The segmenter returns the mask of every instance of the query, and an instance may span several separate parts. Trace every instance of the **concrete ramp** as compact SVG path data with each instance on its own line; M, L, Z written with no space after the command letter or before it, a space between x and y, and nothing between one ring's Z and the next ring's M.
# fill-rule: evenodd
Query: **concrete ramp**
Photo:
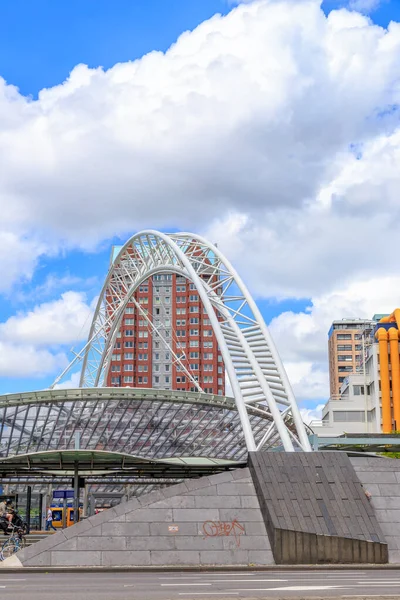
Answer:
M274 563L268 537L254 487L248 469L238 469L234 471L190 480L176 486L169 487L119 505L81 522L17 553L21 566L106 566L217 565L270 565Z
M250 452L249 457L250 468L271 543L272 550L276 564L359 563L371 563L380 564L388 562L388 546L371 504L367 498L349 457L341 452L285 453L274 453Z

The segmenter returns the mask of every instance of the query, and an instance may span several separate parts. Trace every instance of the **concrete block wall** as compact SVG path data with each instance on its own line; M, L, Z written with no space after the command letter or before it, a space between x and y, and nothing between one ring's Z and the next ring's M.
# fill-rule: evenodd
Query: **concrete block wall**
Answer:
M274 565L270 544L253 484L248 469L239 469L234 471L187 481L181 484L160 490L125 503L85 520L70 528L53 535L18 553L22 566L89 566L232 565Z
M394 459L367 457L353 457L351 461L359 479L366 491L370 492L371 496L371 505L374 509L375 514L387 542L389 551L389 562L399 564L400 562L400 460Z

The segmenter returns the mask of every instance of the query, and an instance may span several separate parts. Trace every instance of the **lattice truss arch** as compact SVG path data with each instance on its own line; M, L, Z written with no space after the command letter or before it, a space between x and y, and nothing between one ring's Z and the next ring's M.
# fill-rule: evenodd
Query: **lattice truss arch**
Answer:
M239 275L217 247L198 235L190 233L165 234L150 230L135 234L122 248L110 269L98 301L87 344L70 366L77 360L83 359L80 387L99 387L105 384L117 335L127 302L135 302L138 309L144 312L132 297L139 285L153 275L161 273L175 273L184 277L194 284L209 318L218 342L239 414L248 451L257 450L281 442L286 451L294 451L296 446L305 451L311 450L305 426L281 360L260 311ZM269 417L269 424L260 440L255 441L248 413L249 407ZM180 364L180 359L171 349L176 362ZM149 318L149 327L155 328ZM187 371L182 362L181 369Z

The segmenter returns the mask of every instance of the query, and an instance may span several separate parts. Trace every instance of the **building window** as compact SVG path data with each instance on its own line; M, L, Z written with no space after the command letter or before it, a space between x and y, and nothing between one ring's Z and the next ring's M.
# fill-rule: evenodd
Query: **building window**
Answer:
M170 383L170 376L165 376L165 383Z
M121 354L113 354L112 357L112 361L121 361Z
M360 344L356 344L355 346L355 350L357 351L361 351L362 349L362 345Z
M198 302L199 300L199 296L197 295L190 295L190 302Z
M358 396L359 395L364 395L364 386L362 385L353 385L353 394Z
M191 347L198 347L199 345L199 341L197 340L190 340L189 345Z
M333 422L365 422L365 411L333 411Z
M132 318L129 318L125 319L125 325L134 325L134 319Z
M213 348L213 342L211 341L204 341L203 344L203 348Z
M124 335L127 337L132 337L133 335L133 330L127 329L126 331L125 329Z
M190 335L193 336L198 336L199 334L199 330L197 329L190 329Z
M159 376L154 376L153 379L154 383L157 383L158 385L159 381Z
M203 355L203 359L206 360L213 360L213 353L204 353Z
M195 363L191 364L190 365L190 369L193 370L199 370L199 364Z
M337 334L337 340L351 340L352 338L352 334Z
M193 359L199 358L199 352L190 352L190 358Z
M132 307L128 307L125 309L125 313L128 314L134 314L134 308Z
M124 376L124 383L132 383L133 381L133 376Z
M339 372L351 372L353 371L353 367L351 366L339 366L338 369Z
M124 355L124 359L127 360L133 360L134 358L134 354L130 352L129 353L125 353Z
M199 311L199 307L197 306L190 306L189 311L191 313L198 313Z
M134 343L131 341L127 341L124 343L124 347L127 348L132 348L134 347Z
M212 337L213 333L212 330L204 330L203 332L203 336L206 337Z
M352 362L353 358L352 359L352 355L338 355L337 358L338 361L343 362Z
M193 317L191 318L190 319L190 324L198 324L199 322L199 318L197 317Z
M135 370L133 368L133 364L125 364L124 367L124 371L131 371Z
M111 371L114 372L120 372L120 365L112 365L111 367Z
M352 351L352 345L350 344L340 344L338 345L337 346L337 350L340 351Z
M120 383L120 377L116 376L115 376L111 378L111 383L114 385L119 385Z

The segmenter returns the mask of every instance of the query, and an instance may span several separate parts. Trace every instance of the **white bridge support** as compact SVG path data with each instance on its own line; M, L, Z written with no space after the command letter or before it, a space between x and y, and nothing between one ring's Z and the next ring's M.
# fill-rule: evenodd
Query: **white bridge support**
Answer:
M161 273L175 273L184 277L194 284L209 318L221 352L240 418L248 451L282 445L285 451L301 450L311 451L306 429L284 368L267 327L252 297L238 274L218 248L200 236L190 233L166 234L149 230L134 235L122 248L111 267L101 292L94 316L87 344L53 386L65 375L76 361L83 359L80 387L96 387L105 385L117 334L126 306L141 283L153 275ZM256 443L248 412L250 408L268 417L266 430L261 439Z

